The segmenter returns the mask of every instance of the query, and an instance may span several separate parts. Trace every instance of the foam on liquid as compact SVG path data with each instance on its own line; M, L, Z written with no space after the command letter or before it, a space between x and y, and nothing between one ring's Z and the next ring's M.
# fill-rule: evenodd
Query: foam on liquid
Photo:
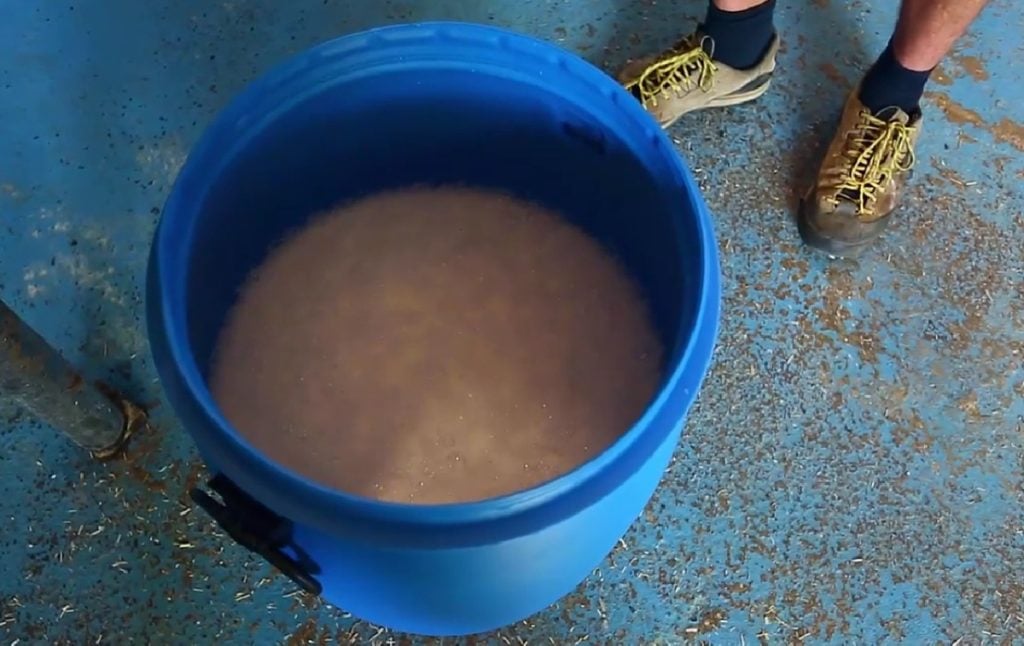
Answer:
M598 454L630 427L653 395L660 375L661 350L645 305L629 276L598 243L547 209L498 193L464 188L415 188L379 194L321 215L276 248L246 282L220 336L210 379L213 394L231 424L270 459L325 485L374 499L429 504L477 500L521 490L565 473Z

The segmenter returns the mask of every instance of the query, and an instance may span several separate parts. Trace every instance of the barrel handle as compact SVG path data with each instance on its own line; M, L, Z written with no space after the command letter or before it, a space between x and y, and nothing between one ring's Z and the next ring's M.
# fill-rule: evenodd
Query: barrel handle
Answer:
M280 516L248 495L223 474L217 474L205 486L220 497L220 501L202 488L197 487L190 490L190 498L212 517L215 522L236 542L250 551L261 556L305 591L317 595L321 594L322 586L313 575L321 573L320 569L303 550L292 542L293 526L292 522Z

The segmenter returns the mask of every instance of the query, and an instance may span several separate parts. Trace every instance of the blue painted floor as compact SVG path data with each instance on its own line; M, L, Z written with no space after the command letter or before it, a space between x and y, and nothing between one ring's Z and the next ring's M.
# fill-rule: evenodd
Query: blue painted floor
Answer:
M917 173L898 224L859 262L831 261L802 248L791 216L846 93L888 37L896 2L782 0L779 12L785 47L774 89L755 105L689 116L670 132L699 178L716 217L724 267L725 313L717 359L666 479L646 512L616 550L576 593L542 614L485 639L491 643L855 643L1024 643L1024 192L1024 72L1011 67L1023 54L1024 5L996 0L937 74L928 98ZM333 1L80 0L44 2L0 1L0 296L91 376L105 378L153 409L154 429L135 438L126 459L98 464L54 432L0 403L0 642L41 643L230 643L407 641L293 593L293 586L223 537L187 503L186 490L204 476L189 441L165 405L148 354L142 318L143 281L148 246L162 202L190 146L217 110L248 81L286 55L333 36L384 23L431 18L462 19L507 26L560 43L611 71L633 56L671 44L703 11L699 0Z

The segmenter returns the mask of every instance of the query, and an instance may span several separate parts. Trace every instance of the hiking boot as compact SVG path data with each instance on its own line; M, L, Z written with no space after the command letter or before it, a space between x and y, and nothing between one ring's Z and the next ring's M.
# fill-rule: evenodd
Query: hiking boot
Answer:
M619 80L666 129L685 114L700 109L736 105L757 99L768 89L779 49L779 38L775 35L763 59L749 70L738 70L713 59L714 39L698 32L661 54L634 61L626 66L619 75Z
M875 115L860 102L857 88L847 101L837 132L828 149L815 181L802 202L798 218L799 227L802 237L807 244L836 256L856 256L887 227L915 162L914 145L919 135L922 119L920 111L909 114L897 108L888 108Z

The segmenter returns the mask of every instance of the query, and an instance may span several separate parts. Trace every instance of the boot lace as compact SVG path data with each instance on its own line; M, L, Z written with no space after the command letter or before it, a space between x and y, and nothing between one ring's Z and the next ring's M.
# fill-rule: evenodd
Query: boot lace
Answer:
M718 69L711 58L712 54L705 50L703 44L705 40L714 43L704 36L699 42L694 38L689 38L667 52L646 68L637 78L626 85L626 89L633 93L645 106L653 107L658 105L658 96L664 93L672 93L679 95L697 88L707 92L712 88L715 74Z
M900 120L884 120L863 109L857 123L848 135L846 148L843 153L845 163L840 173L831 202L836 207L841 200L851 202L857 206L859 216L870 214L881 193L897 173L910 171L915 163L912 139L912 129Z

